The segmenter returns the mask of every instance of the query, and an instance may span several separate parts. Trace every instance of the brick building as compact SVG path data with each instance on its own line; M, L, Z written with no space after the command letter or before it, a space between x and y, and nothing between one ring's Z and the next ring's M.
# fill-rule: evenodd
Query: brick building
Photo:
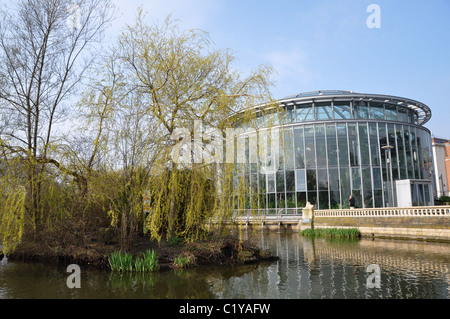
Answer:
M432 140L433 158L434 162L435 182L435 196L438 197L445 195L446 196L450 196L449 186L450 184L450 139L445 139L433 137Z

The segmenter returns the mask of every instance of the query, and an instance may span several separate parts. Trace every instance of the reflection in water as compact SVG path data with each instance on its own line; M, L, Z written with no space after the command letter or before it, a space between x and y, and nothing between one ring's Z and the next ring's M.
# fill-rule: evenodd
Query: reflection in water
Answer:
M170 299L193 298L241 298L245 299L268 298L278 299L295 298L448 298L450 277L448 272L450 245L442 243L384 240L334 241L304 238L297 233L248 233L248 238L264 249L269 249L281 258L277 262L229 267L203 267L192 269L152 273L124 274L88 269L82 269L80 289L69 289L66 284L67 275L65 265L59 267L34 263L4 262L0 265L0 298L166 298ZM368 288L366 284L371 273L365 271L370 264L377 264L380 268L380 288Z

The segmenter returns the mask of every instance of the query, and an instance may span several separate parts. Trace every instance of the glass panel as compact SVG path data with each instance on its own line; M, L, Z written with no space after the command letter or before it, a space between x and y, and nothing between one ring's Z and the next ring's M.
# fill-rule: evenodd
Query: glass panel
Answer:
M327 148L328 160L328 165L331 166L337 166L338 164L338 153L336 135L336 125L334 124L327 124L326 127Z
M308 191L312 190L316 190L317 189L316 180L316 171L314 170L308 170L306 171L307 181L307 189Z
M380 146L378 142L377 125L376 123L369 123L369 137L371 156L371 164L374 166L380 165Z
M286 128L283 132L284 134L283 145L285 157L285 168L288 169L294 169L294 138L292 128Z
M296 191L306 191L306 176L305 171L304 169L300 169L296 171L297 175L296 186Z
M335 102L333 103L334 115L335 119L350 119L352 118L351 113L350 102Z
M295 122L295 110L293 105L289 105L285 107L287 108L286 109L287 117L288 122L293 123Z
M296 208L296 197L294 192L290 193L286 193L286 204L287 208Z
M374 190L374 207L378 208L379 207L384 207L383 203L383 199L382 190Z
M352 189L354 190L361 189L361 178L360 169L359 167L355 167L351 169L352 173Z
M267 174L267 190L270 194L271 193L275 192L275 175L276 174L271 173Z
M329 178L329 189L335 191L339 191L340 188L339 173L337 168L331 168L328 170Z
M362 167L362 174L363 188L366 192L366 190L370 190L371 192L372 186L372 182L371 171L370 167Z
M376 189L381 189L382 187L381 175L380 168L378 167L373 167L372 171L373 175L373 188Z
M317 169L317 175L318 189L321 190L328 190L328 178L327 169Z
M385 106L385 110L386 120L397 120L397 114L396 105L394 105L386 103Z
M409 109L407 109L407 113L408 123L413 123L413 111Z
M266 193L266 175L260 173L259 176L259 193Z
M372 208L374 207L374 203L372 193L371 191L364 191L364 207L367 208Z
M360 150L361 158L361 165L370 165L370 160L369 145L368 138L367 123L358 123L359 133Z
M268 194L267 199L268 197L268 208L271 209L276 208L276 200L275 193L270 193L272 194Z
M315 139L316 149L317 167L326 167L327 163L326 145L325 138L325 126L322 124L318 124L316 125L315 126Z
M314 116L313 111L312 104L298 104L300 105L296 105L296 116L297 122L310 121L314 120Z
M340 166L348 166L349 164L348 148L347 137L347 132L346 125L344 124L337 124L338 145L339 163Z
M361 208L362 206L362 195L360 190L354 190L352 194L355 199L355 208Z
M398 157L400 173L400 179L407 179L407 170L406 166L405 149L403 137L403 130L402 125L396 125L397 149L398 147Z
M286 208L285 194L284 192L282 193L277 193L277 207L278 209L282 209ZM286 213L285 211L284 213Z
M261 209L263 209L267 208L266 194L259 194L259 205Z
M390 150L390 153L392 162L393 178L394 180L399 179L398 174L398 160L397 155L398 153L396 147L396 139L395 128L394 124L389 124L387 125L388 129L388 133L389 145L392 145L394 148ZM389 158L389 154L388 152L388 156Z
M340 195L339 191L331 190L330 191L330 209L339 209L340 207Z
M349 123L348 126L349 145L350 157L350 165L353 166L357 166L360 164L359 159L359 151L358 153L359 148L357 135L356 124L352 123Z
M314 130L313 125L305 125L304 128L305 153L305 164L307 168L312 168L316 167L315 154Z
M349 207L348 202L348 198L350 194L351 190L350 183L350 172L349 168L342 168L341 166L340 171L340 181L339 179L340 184L341 198L341 203L343 204L343 208L345 207Z
M307 200L311 203L309 204L311 204L317 208L317 192L315 191L309 191L308 193L307 191L308 198Z
M333 115L331 106L331 102L327 102L325 103L315 103L314 107L315 109L316 116L316 120L331 120L333 119Z
M292 192L296 190L295 187L295 172L292 170L287 170L285 171L286 177L286 191L289 192L293 191Z
M414 178L416 179L420 179L419 168L419 164L418 160L419 160L418 156L416 136L415 129L414 127L410 127L410 137L412 149L412 155L414 174Z
M276 174L276 187L277 192L284 192L285 190L285 189L284 170L278 170Z
M304 158L304 152L303 131L303 127L299 128L295 128L294 130L294 134L295 154L295 168L303 168L305 167Z
M300 208L306 207L306 203L307 199L306 196L306 192L298 192L296 193L297 197L297 207Z
M327 191L320 191L318 192L319 198L319 204L318 208L321 209L329 209L329 192Z
M403 138L405 146L405 153L406 157L405 161L407 170L407 178L412 179L414 179L413 167L412 156L411 137L410 136L409 128L408 126L404 126L404 130L403 132L404 138Z
M431 203L430 190L429 185L425 184L423 185L424 189L424 197L425 205L431 205Z
M353 107L354 114L354 118L359 119L368 119L369 117L369 109L366 102L362 101L356 102L355 100L353 103L354 109Z
M369 107L370 105L370 118L373 119L384 119L384 107L383 103L379 102L370 102Z
M407 114L407 109L404 107L403 106L399 106L398 109L398 120L403 122L407 122L408 121Z

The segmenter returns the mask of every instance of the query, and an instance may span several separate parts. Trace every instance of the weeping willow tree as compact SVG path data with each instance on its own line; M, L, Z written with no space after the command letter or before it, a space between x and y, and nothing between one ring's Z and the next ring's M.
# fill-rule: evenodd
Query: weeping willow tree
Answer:
M272 72L270 67L262 66L245 77L234 69L235 57L227 51L215 49L207 33L199 30L180 30L178 23L169 16L162 24L150 26L145 24L143 12L139 11L135 24L126 27L119 39L116 51L124 67L124 71L131 80L131 90L139 92L140 100L147 108L147 112L158 122L148 129L159 135L152 154L152 164L149 179L152 200L151 211L146 220L147 228L153 238L159 239L181 236L191 240L200 239L204 234L204 226L206 219L214 214L230 214L229 183L225 180L230 178L234 163L226 163L222 151L217 148L213 150L214 156L206 156L208 160L203 159L211 139L217 141L226 137L226 128L231 126L230 118L241 110L270 100L269 88L272 84L269 78ZM214 136L207 131L214 130Z

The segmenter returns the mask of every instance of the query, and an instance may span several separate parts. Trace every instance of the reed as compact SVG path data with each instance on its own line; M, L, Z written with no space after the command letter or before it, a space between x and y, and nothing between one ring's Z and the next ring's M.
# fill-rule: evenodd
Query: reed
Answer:
M307 237L319 237L334 238L351 239L355 239L361 237L361 235L358 229L356 228L319 228L317 229L306 229L301 232L301 235Z
M155 251L151 250L147 250L143 256L139 256L134 259L131 254L114 251L114 252L110 254L108 259L110 267L112 271L125 272L130 272L134 271L139 272L147 272L156 271L158 268L158 261L157 256Z

